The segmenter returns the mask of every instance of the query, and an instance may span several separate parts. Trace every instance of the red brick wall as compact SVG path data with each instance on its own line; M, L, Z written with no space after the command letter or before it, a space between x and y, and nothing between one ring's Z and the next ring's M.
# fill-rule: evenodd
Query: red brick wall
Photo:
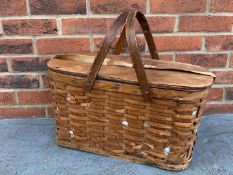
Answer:
M48 117L52 115L51 96L49 89L49 83L46 74L47 69L46 63L53 54L77 52L82 51L93 51L98 48L113 19L121 12L125 10L139 9L146 14L154 34L155 41L162 59L174 61L186 62L203 66L208 68L216 73L217 77L216 83L210 92L208 105L206 109L206 113L229 113L233 112L233 39L232 31L233 15L233 0L118 0L11 0L0 0L0 114L0 118L29 117L37 117L44 116ZM140 45L143 52L148 52L142 39Z

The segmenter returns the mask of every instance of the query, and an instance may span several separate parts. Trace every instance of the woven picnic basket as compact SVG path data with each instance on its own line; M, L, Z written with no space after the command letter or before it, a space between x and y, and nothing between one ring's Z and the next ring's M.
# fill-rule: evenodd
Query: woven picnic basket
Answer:
M49 77L51 80L56 118L57 143L62 146L73 148L99 154L156 166L164 169L175 170L181 170L187 168L190 162L201 117L209 90L215 80L215 75L204 68L188 64L171 62L159 60L156 51L153 39L146 19L141 12L123 12L114 22L109 32L106 36L98 54L92 53L83 53L72 55L58 55L52 58L48 63L49 71ZM134 25L137 18L145 36L151 56L151 58L141 58L136 40L135 28ZM122 31L113 54L108 54L109 48L117 36L118 31ZM118 56L124 44L126 40L130 56Z

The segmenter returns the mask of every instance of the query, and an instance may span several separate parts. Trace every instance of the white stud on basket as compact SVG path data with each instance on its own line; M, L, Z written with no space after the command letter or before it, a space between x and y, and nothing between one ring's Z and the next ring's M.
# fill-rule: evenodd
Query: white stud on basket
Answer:
M166 147L164 150L165 153L170 153L171 152L171 148L170 147Z
M126 126L128 126L128 121L127 120L123 120L121 123Z
M74 137L74 135L73 131L69 130L71 131L69 131L70 137Z
M197 110L196 110L192 112L192 116L196 116L197 114Z
M67 101L71 101L71 97L70 99L71 95L72 94L67 94L67 98L66 96Z
M145 123L143 124L144 128L149 128L151 126L146 123Z

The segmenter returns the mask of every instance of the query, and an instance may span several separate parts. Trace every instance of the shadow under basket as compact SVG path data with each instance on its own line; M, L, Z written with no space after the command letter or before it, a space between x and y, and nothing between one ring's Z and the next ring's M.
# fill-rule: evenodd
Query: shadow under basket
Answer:
M50 60L48 64L49 70L48 74L52 85L54 107L56 119L57 143L62 146L81 150L89 152L155 166L163 169L174 170L181 170L187 168L190 163L197 133L208 92L214 81L214 75L206 69L200 67L182 63L176 63L158 60L147 59L143 59L144 67L151 89L152 98L146 101L142 93L134 69L129 58L111 55L107 56L92 88L88 93L84 92L85 83L96 54L80 54L78 55L63 55L57 56Z

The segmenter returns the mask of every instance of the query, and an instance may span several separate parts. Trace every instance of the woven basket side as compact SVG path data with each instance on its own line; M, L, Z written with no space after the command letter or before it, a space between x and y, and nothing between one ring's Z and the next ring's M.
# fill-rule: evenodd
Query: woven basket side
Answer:
M57 136L57 140L60 145L79 149L100 154L134 161L157 166L161 168L177 170L186 168L191 160L193 148L195 142L197 129L199 125L201 116L208 91L208 90L193 92L178 91L153 88L154 98L152 103L145 102L143 98L138 91L138 87L134 86L130 86L130 93L124 84L117 83L117 88L113 89L118 92L112 92L109 88L109 84L102 81L97 81L92 91L85 95L83 92L83 78L64 75L59 75L50 71L50 76L52 80L54 103L56 115Z

